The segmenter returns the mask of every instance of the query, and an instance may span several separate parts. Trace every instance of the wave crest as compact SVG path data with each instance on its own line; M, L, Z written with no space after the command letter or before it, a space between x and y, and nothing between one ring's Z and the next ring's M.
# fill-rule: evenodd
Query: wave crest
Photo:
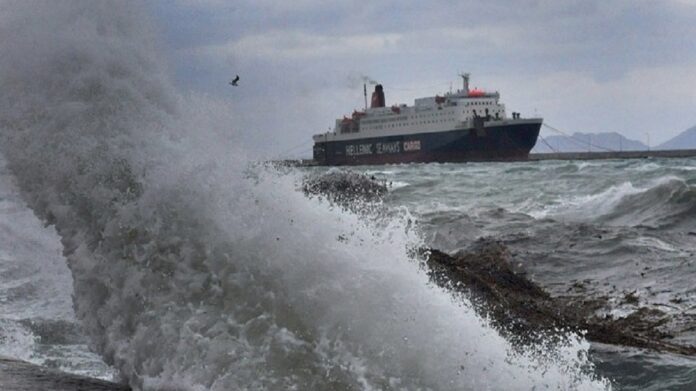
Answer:
M558 205L537 213L531 213L536 217L551 217L557 219L585 222L597 222L620 226L647 226L655 228L681 228L690 229L694 227L690 218L696 211L696 188L683 179L672 176L665 176L652 182L645 187L638 187L629 182L625 182L619 185L612 186L603 191L593 194L560 201Z

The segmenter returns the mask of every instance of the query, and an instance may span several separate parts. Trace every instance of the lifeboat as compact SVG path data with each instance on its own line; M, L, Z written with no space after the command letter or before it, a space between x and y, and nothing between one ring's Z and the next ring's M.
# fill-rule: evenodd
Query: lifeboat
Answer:
M366 113L365 112L357 111L357 110L353 112L352 117L354 119L362 117L366 115Z

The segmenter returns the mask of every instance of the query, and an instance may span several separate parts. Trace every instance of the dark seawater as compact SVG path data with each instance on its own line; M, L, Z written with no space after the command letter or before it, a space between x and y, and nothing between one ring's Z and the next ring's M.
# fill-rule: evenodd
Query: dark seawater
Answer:
M696 192L696 159L646 159L642 160L574 161L554 161L514 163L429 164L360 167L353 170L372 175L392 186L385 203L392 208L406 207L413 215L428 246L451 252L465 248L479 237L491 237L501 241L510 249L518 266L527 272L527 276L558 297L577 292L577 285L581 284L583 294L589 297L607 296L611 299L602 311L616 317L628 315L639 307L655 308L665 313L669 320L664 327L674 337L673 342L696 345ZM696 389L696 359L629 348L593 344L592 354L599 373L614 380L619 389ZM638 302L624 300L627 293L638 297Z

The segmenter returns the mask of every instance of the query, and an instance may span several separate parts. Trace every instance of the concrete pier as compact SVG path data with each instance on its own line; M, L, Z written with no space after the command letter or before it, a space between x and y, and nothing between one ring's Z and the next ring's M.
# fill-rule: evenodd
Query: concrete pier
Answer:
M683 150L658 150L636 151L618 151L596 152L576 152L554 153L533 153L529 155L529 160L595 160L618 159L633 159L656 158L681 158L696 157L696 149L685 149Z
M696 149L685 149L681 150L658 150L636 151L617 151L595 152L571 152L549 153L530 153L527 161L556 160L598 160L621 159L669 158L683 158L696 157ZM289 160L279 160L273 161L270 163L282 166L299 167L317 166L316 162L310 159Z

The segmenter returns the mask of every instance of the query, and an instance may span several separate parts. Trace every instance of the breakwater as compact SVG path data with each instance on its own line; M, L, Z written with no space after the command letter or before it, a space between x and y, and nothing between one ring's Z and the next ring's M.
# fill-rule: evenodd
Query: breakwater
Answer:
M665 158L683 158L696 156L696 149L683 149L681 150L657 150L635 151L615 151L593 152L570 152L548 153L530 153L529 160L598 160L621 159Z
M592 152L568 152L546 153L530 153L528 159L522 161L561 160L600 160L623 159L667 158L681 158L696 157L696 149L682 149L680 150L656 150L634 151L614 151ZM303 167L320 165L312 159L288 159L286 160L273 160L272 163L283 166Z

